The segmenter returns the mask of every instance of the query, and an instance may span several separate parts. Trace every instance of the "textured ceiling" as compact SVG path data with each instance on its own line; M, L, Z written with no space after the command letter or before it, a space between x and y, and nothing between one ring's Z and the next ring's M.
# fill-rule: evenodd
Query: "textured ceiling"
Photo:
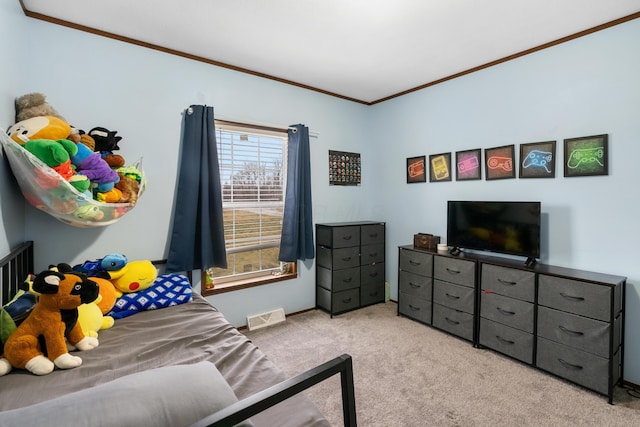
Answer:
M632 19L640 18L640 0L327 0L20 0L26 15L33 17L150 47L315 90L366 104L378 102L499 62Z

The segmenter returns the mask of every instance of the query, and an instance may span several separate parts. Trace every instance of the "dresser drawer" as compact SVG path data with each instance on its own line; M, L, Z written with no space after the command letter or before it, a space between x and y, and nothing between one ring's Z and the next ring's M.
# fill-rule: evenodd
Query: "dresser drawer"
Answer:
M361 284L360 289L360 305L364 306L366 305L370 305L375 303L384 302L385 294L384 283L368 283L366 284Z
M360 267L360 281L361 285L370 284L374 284L378 286L384 286L385 278L385 263L376 263L378 264L366 265Z
M434 280L433 301L441 305L468 313L473 314L474 312L474 299L475 292L473 288L457 285L439 280Z
M433 255L421 252L413 251L405 249L400 249L400 270L406 271L425 276L432 277L433 263Z
M339 270L331 270L324 267L317 267L317 285L334 292L349 289L360 286L360 267L356 267Z
M534 329L534 313L535 309L534 304L497 294L484 292L481 295L481 309L480 316L520 330L529 333L533 333Z
M385 256L385 244L372 244L374 245L361 246L361 252L360 261L361 265L365 265L375 263L384 262Z
M583 317L543 307L538 307L538 336L603 357L608 358L609 354L610 327L609 323Z
M503 267L487 264L482 264L481 279L481 285L483 290L489 290L495 293L511 297L530 302L534 302L535 294L535 273L528 271Z
M470 341L473 339L473 315L436 304L433 304L433 326L453 334L461 337Z
M360 293L360 288L349 289L349 290L333 293L321 287L316 288L317 305L333 313L338 313L351 310L359 307L360 303L359 299Z
M612 290L609 286L593 284L591 283L545 275L539 275L538 295L538 304L545 306L609 322L611 313L611 294Z
M471 261L455 259L441 256L436 256L434 260L434 278L469 287L473 287L475 283L475 262Z
M419 275L405 271L400 271L399 276L399 291L405 293L405 294L415 296L430 301L432 300L432 292L433 278Z
M336 249L332 249L324 247L320 247L317 249L318 265L332 269L341 269L360 266L359 247L353 247Z
M609 360L604 358L553 342L538 336L537 343L537 366L542 369L601 393L608 394L608 370Z
M317 226L317 233L316 240L318 245L334 248L339 248L355 246L360 246L360 226L356 225L357 226L338 226L334 227L324 226Z
M480 344L522 361L529 364L533 363L533 349L534 337L532 334L483 318L480 322L479 342Z
M384 244L385 240L385 226L382 224L374 224L370 225L362 225L361 227L360 244L363 245L380 244Z
M431 324L432 305L431 301L416 297L412 295L400 292L398 306L399 313L406 316L427 324Z

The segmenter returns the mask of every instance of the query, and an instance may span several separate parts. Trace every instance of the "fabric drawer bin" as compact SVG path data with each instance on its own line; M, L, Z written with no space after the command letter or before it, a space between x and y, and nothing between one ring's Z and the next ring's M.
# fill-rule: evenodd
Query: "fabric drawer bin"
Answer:
M434 278L465 286L473 287L475 282L475 272L476 264L471 261L466 261L439 256L434 259Z
M360 259L361 265L365 265L375 263L384 262L385 256L385 247L384 243L382 244L378 244L363 246L361 248L361 254Z
M332 293L330 291L320 287L316 288L317 305L321 306L330 311L330 308L333 313L338 313L357 308L359 305L359 301L360 287L344 291Z
M534 313L535 309L534 304L492 293L483 292L481 295L481 316L528 333L533 333L534 327Z
M530 302L534 302L535 292L535 273L528 271L502 267L488 264L482 264L481 281L483 290L489 290L495 293L511 297Z
M444 306L469 313L474 313L474 288L456 285L438 280L434 280L433 301Z
M544 275L539 275L538 296L538 304L549 307L605 321L610 321L611 291L613 290L607 286L593 284L585 282Z
M361 284L360 291L360 306L375 304L373 303L383 302L385 297L384 290L384 286L376 283L371 283L367 284Z
M370 284L374 284L378 286L384 287L385 263L378 263L371 265L365 265L360 267L360 281L361 285Z
M361 228L360 244L363 245L380 244L384 244L385 240L385 226L381 224L376 224L372 225L362 225Z
M406 271L425 276L432 276L433 256L425 253L407 250L400 250L400 270Z
M355 246L360 246L360 226L323 227L318 227L316 239L318 245L326 246L334 248L339 248Z
M329 290L336 291L340 291L358 287L360 283L360 267L351 268L339 270L332 270L322 267L317 267L317 281L318 285Z
M609 360L604 358L559 344L540 337L538 337L537 344L537 366L542 369L574 382L595 391L604 394L608 394L608 370Z
M602 357L608 358L610 354L609 351L610 327L609 323L583 317L543 307L538 307L538 330L537 335Z
M323 256L322 266L336 270L345 268L356 267L360 266L359 253L359 247L350 247L348 248L344 248L331 250L329 249L328 259L329 265L326 265ZM320 248L318 256L320 256L320 252L325 252L322 250L327 248Z
M470 341L473 339L473 315L460 311L439 305L440 304L433 304L433 326L453 334L461 337Z
M430 301L407 294L401 292L399 300L399 313L424 323L431 324L432 304Z
M405 294L415 296L430 301L432 300L432 278L419 275L405 271L400 271L399 276L399 290Z
M479 343L487 347L498 351L502 353L529 364L533 363L533 351L534 335L515 329L484 318L480 320L480 328Z

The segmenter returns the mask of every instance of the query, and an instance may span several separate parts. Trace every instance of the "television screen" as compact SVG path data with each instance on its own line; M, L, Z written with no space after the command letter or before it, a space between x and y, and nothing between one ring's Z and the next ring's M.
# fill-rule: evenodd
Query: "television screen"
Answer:
M482 201L448 201L447 244L452 247L487 251L536 258L540 258L540 234L541 202L504 202Z

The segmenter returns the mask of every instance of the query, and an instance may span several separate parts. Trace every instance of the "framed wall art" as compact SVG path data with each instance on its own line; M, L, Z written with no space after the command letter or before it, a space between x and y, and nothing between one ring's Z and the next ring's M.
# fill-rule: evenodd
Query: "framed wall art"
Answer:
M430 170L430 182L451 181L451 153L442 153L441 154L429 155Z
M487 180L501 179L515 178L515 173L514 154L515 146L513 145L509 145L485 149L485 155L486 177Z
M361 184L361 158L359 153L354 153L329 150L329 184L332 185L353 186L357 186Z
M407 166L406 175L407 183L411 183L426 182L426 156L419 156L415 157L407 158Z
M520 145L520 159L519 178L555 178L556 141L547 141L545 142L528 143Z
M608 134L599 135L584 137L564 139L564 177L585 176L608 175Z
M481 179L481 149L460 151L456 152L456 181L465 180L477 180Z

